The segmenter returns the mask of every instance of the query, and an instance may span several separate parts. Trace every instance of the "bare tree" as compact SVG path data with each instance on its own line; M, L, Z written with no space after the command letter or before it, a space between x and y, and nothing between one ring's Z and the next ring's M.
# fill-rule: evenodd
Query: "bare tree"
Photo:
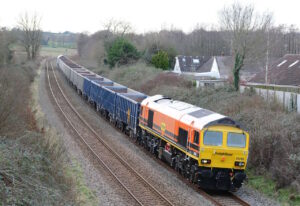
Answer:
M88 41L88 35L83 33L80 33L77 40L77 48L78 54L81 58L82 57L84 52L84 48Z
M114 20L116 19L111 19L103 25L104 29L105 30L112 34L117 35L124 36L124 35L129 33L132 32L133 29L130 23L129 22Z
M39 17L36 13L30 17L27 12L19 17L18 24L19 27L22 31L21 41L26 51L28 60L29 59L34 59L37 57L40 47L40 43L42 36L42 32L40 24L41 24L41 17Z
M224 30L228 31L230 35L230 39L232 47L234 58L234 69L233 67L234 86L237 91L239 89L239 85L240 71L244 65L244 61L248 54L254 49L259 37L261 37L257 32L264 34L267 29L271 24L272 16L269 14L257 15L254 13L254 9L253 5L243 6L237 2L230 6L223 9L220 13L220 22Z

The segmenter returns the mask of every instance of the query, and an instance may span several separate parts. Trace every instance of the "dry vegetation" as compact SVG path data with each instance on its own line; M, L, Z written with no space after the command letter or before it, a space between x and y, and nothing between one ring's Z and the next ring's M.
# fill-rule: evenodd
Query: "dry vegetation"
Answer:
M45 128L45 121L40 126L37 120L36 122L38 110L37 105L37 85L33 84L38 66L35 62L27 62L21 66L19 65L12 65L0 67L0 151L0 205L78 205L91 203L95 199L92 194L82 183L81 173L78 167L71 167L59 135L52 128ZM85 194L81 193L84 188ZM35 85L34 89L30 85Z
M33 67L38 66L33 63L29 63L20 67L15 67L15 65L6 66L0 67L0 116L1 120L0 129L0 133L3 135L18 135L22 131L26 129L30 129L31 126L29 122L31 117L30 108L28 108L28 104L30 100L30 96L29 85L33 82L35 74Z
M300 116L294 113L288 113L282 109L282 107L274 102L270 104L265 102L260 96L254 94L249 91L243 94L234 91L232 87L228 87L216 89L209 88L203 89L196 89L193 85L191 81L170 73L163 72L152 67L146 66L142 62L131 66L111 69L103 67L100 69L90 68L98 73L127 86L150 95L161 94L180 100L230 116L239 122L246 130L250 132L250 152L248 168L252 168L253 174L258 175L270 176L276 183L275 189L287 187L291 188L291 194L295 194L300 193Z

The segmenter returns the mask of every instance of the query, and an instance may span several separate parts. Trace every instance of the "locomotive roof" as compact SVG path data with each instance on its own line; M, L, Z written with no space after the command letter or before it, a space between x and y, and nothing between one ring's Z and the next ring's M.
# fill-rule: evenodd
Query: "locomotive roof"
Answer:
M230 118L215 112L205 109L196 106L185 102L174 100L170 98L165 97L161 95L156 95L151 97L146 98L142 103L143 106L147 105L149 108L167 115L188 125L194 124L192 125L197 128L202 129L209 126L216 125L228 125L238 127L240 127L235 121Z

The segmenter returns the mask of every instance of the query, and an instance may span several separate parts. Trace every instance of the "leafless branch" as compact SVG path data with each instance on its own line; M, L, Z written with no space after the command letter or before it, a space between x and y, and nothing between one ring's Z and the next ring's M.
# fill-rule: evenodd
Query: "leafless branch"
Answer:
M27 58L30 59L34 59L36 58L39 51L41 38L42 38L42 33L40 23L41 25L41 17L36 14L36 13L30 17L27 12L24 14L19 16L18 25L19 27L22 31L21 41L24 47L27 54Z

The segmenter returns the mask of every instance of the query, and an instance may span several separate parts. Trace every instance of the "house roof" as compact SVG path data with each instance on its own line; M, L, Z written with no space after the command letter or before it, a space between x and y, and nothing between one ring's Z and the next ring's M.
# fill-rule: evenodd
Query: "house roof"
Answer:
M232 75L232 70L234 66L234 60L232 56L218 56L216 58L221 76L228 76ZM250 60L245 60L244 64L241 70L241 76L252 76L264 70L264 66L262 62L257 61L253 60L249 61Z
M202 68L203 64L209 60L209 57L199 56L187 56L179 55L181 56L177 56L179 62L180 70L183 72L199 72L197 73L205 72L209 72L210 70L210 68Z
M232 69L234 65L234 60L232 56L221 56L203 57L195 56L197 57L189 56L177 56L179 61L180 68L182 72L193 72L197 73L210 72L215 58L218 66L219 71L221 78L227 78L232 75ZM241 76L247 76L252 78L253 76L254 75L260 72L264 69L263 65L257 61L246 61L241 71ZM199 59L199 63L197 64L192 64L193 59Z
M288 54L277 60L270 66L268 74L268 78L269 84L286 85L300 86L300 55L290 54ZM265 71L261 71L263 72L258 73L255 77L250 80L250 82L261 83L265 83Z
M232 74L233 62L232 57L230 56L220 56L216 57L216 59L218 66L221 78L222 77L227 77L231 75Z

